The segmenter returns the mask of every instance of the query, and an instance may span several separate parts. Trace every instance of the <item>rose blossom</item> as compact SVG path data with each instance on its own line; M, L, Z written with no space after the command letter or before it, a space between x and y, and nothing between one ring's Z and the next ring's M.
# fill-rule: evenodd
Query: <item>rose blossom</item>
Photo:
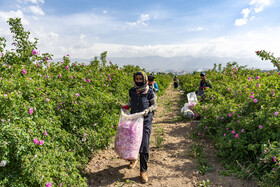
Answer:
M36 145L37 144L39 143L38 139L33 139L33 141Z
M43 139L42 141L41 139L39 142L39 145L43 145L44 143Z
M33 108L30 108L29 111L30 115L34 114L33 113Z
M33 48L32 53L33 55L37 55L38 54L38 50L34 49Z

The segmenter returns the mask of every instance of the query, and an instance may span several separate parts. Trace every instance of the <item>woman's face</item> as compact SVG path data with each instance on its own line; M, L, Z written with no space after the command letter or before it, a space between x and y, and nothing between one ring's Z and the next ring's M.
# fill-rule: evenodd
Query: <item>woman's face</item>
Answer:
M143 77L140 75L136 75L135 80L135 82L143 82Z

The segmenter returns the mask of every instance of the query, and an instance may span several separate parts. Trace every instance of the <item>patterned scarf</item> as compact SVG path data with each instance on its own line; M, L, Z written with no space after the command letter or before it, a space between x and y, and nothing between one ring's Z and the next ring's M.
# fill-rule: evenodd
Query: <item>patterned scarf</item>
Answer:
M139 71L135 73L133 77L133 81L134 79L133 84L136 89L137 93L138 94L147 94L148 90L149 90L149 86L147 85L148 83L148 78L145 72L141 71ZM137 75L141 75L142 76L144 85L142 86L137 86L135 82L135 79Z

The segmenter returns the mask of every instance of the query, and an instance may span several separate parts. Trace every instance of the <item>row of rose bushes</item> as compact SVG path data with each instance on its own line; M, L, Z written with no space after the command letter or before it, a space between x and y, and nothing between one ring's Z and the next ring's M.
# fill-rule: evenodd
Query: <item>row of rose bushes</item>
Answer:
M280 110L280 88L279 83L280 77L280 73L276 71L265 72L258 70L248 69L239 66L235 63L228 63L226 67L219 71L215 69L206 72L208 80L209 78L214 89L207 88L205 92L206 99L198 103L194 109L201 117L201 119L196 136L204 135L213 139L219 151L218 155L221 157L221 160L227 168L236 173L241 177L245 178L253 176L260 185L271 186L276 186L280 184ZM187 93L198 89L200 78L199 73L190 75L180 76L180 82L182 87ZM265 55L269 53L261 51ZM274 65L278 66L277 61ZM257 52L258 55L262 53Z
M0 38L0 136L0 186L87 186L86 178L82 176L81 171L96 150L106 148L110 143L117 129L121 104L128 101L128 91L132 86L134 72L139 71L140 67L129 66L119 67L111 63L107 64L105 52L101 54L100 61L96 58L88 65L71 62L69 55L65 56L61 62L52 62L50 54L39 52L36 47L37 41L29 42L29 32L24 31L19 19L9 19L13 36L15 50L5 51L5 38ZM160 89L164 92L165 84L171 81L170 75L156 75Z

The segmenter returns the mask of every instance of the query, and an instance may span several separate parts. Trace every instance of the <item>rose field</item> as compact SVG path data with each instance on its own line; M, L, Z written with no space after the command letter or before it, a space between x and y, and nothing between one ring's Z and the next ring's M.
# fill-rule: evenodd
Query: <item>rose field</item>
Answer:
M199 138L206 137L213 140L219 152L218 156L225 167L238 176L247 179L252 176L261 186L279 186L280 182L280 109L279 105L280 101L280 75L279 71L275 71L264 72L259 70L253 70L238 66L236 62L228 63L225 68L215 65L213 69L206 72L208 78L213 86L213 89L206 88L206 100L201 102L193 108L201 118L198 130L194 136ZM199 74L185 75L179 77L182 88L186 93L196 91L199 84L200 78ZM270 60L274 65L279 70L279 60L271 54L264 51L257 51L256 54L265 60Z
M106 60L106 52L102 53L99 60L97 57L88 65L71 62L69 55L64 56L61 62L52 63L50 54L40 52L36 47L37 39L33 43L29 39L29 32L24 31L20 19L10 19L9 22L13 36L14 47L11 51L5 50L6 43L4 38L0 38L0 104L0 117L1 121L0 130L0 186L87 186L86 178L82 176L80 170L86 166L94 151L106 148L116 133L121 106L128 101L128 91L132 86L132 73L140 70L140 67L129 66L119 67ZM166 74L155 75L161 91L159 95L164 94L164 90L169 84L172 77Z
M30 32L24 30L19 18L10 18L8 22L13 39L10 50L6 49L6 39L0 36L0 161L0 186L48 186L88 186L83 170L96 151L104 149L112 143L112 139L116 134L122 105L128 103L128 91L132 86L134 72L141 70L146 71L140 67L128 65L120 67L107 60L107 51L103 52L99 57L95 57L89 64L85 64L71 61L71 54L66 54L60 62L53 62L51 54L42 52L37 47L38 39L30 40ZM211 82L213 89L205 89L206 99L198 103L193 109L200 118L198 127L192 137L210 139L218 150L218 157L225 168L233 174L245 180L251 178L263 186L279 186L280 182L280 93L280 68L279 59L263 50L255 52L266 63L273 63L277 70L265 72L240 66L235 62L229 62L226 67L214 65L214 69L206 71L207 77ZM193 74L179 75L180 87L186 94L197 90L200 79L199 73L194 72ZM173 74L156 73L155 77L160 89L158 96L162 96L172 81Z

